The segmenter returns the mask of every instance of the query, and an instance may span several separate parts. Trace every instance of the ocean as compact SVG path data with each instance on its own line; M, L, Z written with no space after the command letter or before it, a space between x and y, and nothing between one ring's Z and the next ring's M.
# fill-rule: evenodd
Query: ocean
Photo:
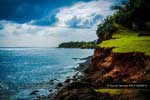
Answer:
M57 84L57 82L62 82L68 77L72 77L75 73L75 72L74 68L78 67L79 63L84 61L77 59L72 59L75 58L84 58L92 55L93 53L93 49L74 49L54 48L0 48L0 100L31 100L35 98L36 96L45 95L45 96L49 94L49 90L55 90L54 85L50 85L49 82L51 80L55 80ZM37 95L30 95L30 93L35 90L39 91Z

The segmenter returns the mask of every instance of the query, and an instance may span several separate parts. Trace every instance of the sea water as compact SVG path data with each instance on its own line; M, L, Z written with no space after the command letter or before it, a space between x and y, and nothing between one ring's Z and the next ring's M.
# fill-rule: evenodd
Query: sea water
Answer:
M0 100L23 100L32 99L36 97L38 95L47 95L49 94L49 90L53 90L54 86L49 84L50 80L53 80L57 82L62 82L67 78L65 77L70 77L74 75L75 73L74 67L75 69L81 61L82 60L72 58L82 58L93 55L93 49L74 49L54 48L0 48ZM35 90L39 91L37 95L30 95L30 93Z

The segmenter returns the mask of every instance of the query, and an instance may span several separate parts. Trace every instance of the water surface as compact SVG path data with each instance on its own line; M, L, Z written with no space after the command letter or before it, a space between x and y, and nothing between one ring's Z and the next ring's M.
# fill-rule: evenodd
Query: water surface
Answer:
M73 49L53 48L0 48L0 100L2 99L7 100L5 99L12 100L21 100L32 99L36 96L32 96L28 95L34 90L38 90L40 91L40 95L47 95L49 92L49 90L54 88L54 86L49 84L49 81L53 79L57 80L57 82L62 82L69 76L73 76L75 72L73 68L77 67L79 62L81 62L80 60L76 60L71 58L83 58L89 56L93 54L93 49Z

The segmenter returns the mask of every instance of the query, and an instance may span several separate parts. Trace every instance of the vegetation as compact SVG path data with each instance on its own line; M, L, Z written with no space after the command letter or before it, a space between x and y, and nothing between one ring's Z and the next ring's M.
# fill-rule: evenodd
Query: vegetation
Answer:
M82 42L84 41L80 42L68 42L59 44L59 46L57 47L62 48L95 48L96 44L97 45L96 41L86 42Z
M116 14L113 15L115 16L113 16L115 20L115 22L116 22L127 27L131 29L138 30L150 31L150 14L146 11L149 11L150 9L150 0L129 0L126 4L125 1L122 5L118 6L111 7L117 10Z
M98 24L97 34L102 40L106 40L110 38L111 38L112 34L116 29L114 25L114 23L117 23L122 25L132 30L140 31L144 31L148 33L146 34L150 34L148 31L150 31L150 14L146 11L149 11L150 9L150 0L130 0L127 2L123 2L122 5L116 6L111 6L113 7L111 8L116 10L116 13L114 15L110 16L105 19L104 20L99 26Z
M103 47L110 48L114 47L113 52L118 52L122 53L129 52L143 52L147 54L148 55L150 55L150 48L148 48L150 45L150 36L149 38L150 32L150 15L146 11L150 10L150 1L148 0L130 0L127 2L122 3L122 5L118 6L114 6L111 8L116 9L116 13L115 14L111 16L106 18L98 27L97 34L101 40L98 41L103 42L97 46L99 46ZM147 35L149 36L146 36ZM108 41L105 41L106 40Z
M112 95L121 94L123 90L124 89L97 89L94 91L102 93L108 93Z
M129 52L143 52L147 54L148 55L150 55L150 47L149 49L150 43L150 36L138 36L138 33L137 33L126 28L119 27L118 29L120 29L115 33L114 33L112 37L113 37L112 39L105 41L104 41L98 46L107 48L116 47L113 50L113 52L118 52L122 53Z
M106 40L110 38L111 38L112 33L116 31L116 29L114 25L113 17L109 17L111 16L107 17L108 18L104 19L102 23L98 25L98 28L96 33L98 37L100 37Z
M78 96L80 98L81 96L83 100L87 99L87 98L83 98L83 95L88 98L91 97L90 93L93 96L98 98L96 99L90 99L93 100L98 100L102 99L109 100L147 100L149 97L149 91L145 89L142 89L144 90L132 88L134 89L123 89L117 88L113 89L109 88L98 88L101 84L105 84L106 81L119 82L124 82L128 83L145 82L149 82L149 75L150 69L149 71L150 60L147 56L146 60L141 57L137 56L136 54L134 55L128 56L126 57L126 53L130 52L142 52L146 54L146 55L150 55L150 20L150 16L148 12L146 12L150 10L150 0L128 0L128 2L124 2L121 6L113 6L112 8L117 10L115 14L104 19L102 23L98 25L97 33L96 33L99 38L98 42L100 43L96 46L98 46L102 48L113 48L112 51L114 52L121 53L125 53L125 54L118 54L116 57L118 57L119 58L115 59L115 55L113 57L111 54L111 49L104 50L95 50L95 52L89 67L88 67L85 79L87 79L87 84L88 82L90 83L86 85L92 84L96 87L97 87L94 92L98 92L97 93L93 93L93 90L89 90L92 91L92 92L88 93L86 88L90 89L89 86L85 88L79 88L75 87L75 90L73 90L69 89L69 93L71 99L69 100L76 100L78 99L73 99ZM65 43L63 45L67 47L82 47L84 43L79 44L79 43L70 42L69 44ZM95 96L94 94L100 94L100 96ZM60 47L64 47L61 44ZM84 86L82 85L78 85L82 87ZM82 90L82 93L78 92ZM68 98L69 96L65 96Z

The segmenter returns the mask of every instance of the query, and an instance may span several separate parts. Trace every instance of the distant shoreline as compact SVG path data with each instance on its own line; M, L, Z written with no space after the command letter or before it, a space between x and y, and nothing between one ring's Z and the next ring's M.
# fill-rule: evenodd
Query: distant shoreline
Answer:
M79 42L79 41L74 42L70 41L72 42L67 42L59 44L58 48L74 48L87 49L94 49L96 47L97 43L96 41L91 41L87 42L83 41Z
M58 48L56 47L0 47L1 48Z

